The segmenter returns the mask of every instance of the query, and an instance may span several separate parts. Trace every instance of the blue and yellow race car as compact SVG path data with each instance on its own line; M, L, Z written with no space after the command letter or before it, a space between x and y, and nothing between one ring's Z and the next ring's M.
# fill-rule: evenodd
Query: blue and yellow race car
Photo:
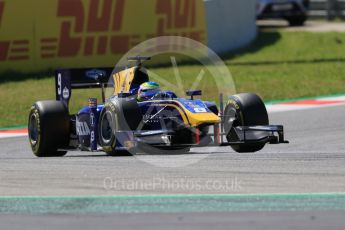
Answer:
M142 61L151 59L148 57L133 57L128 59L137 62L135 66L126 70L115 71L111 68L83 69L61 69L56 71L56 101L38 101L31 108L28 121L29 141L34 154L39 157L63 156L69 151L73 150L92 151L103 151L112 156L134 154L139 151L151 153L158 152L162 153L187 152L193 147L218 146L229 146L237 152L253 152L261 150L267 143L274 144L285 143L283 125L269 125L268 115L264 103L257 95L250 93L239 94L228 97L224 107L223 95L220 95L220 102L219 106L212 102L205 101L195 98L203 93L199 90L190 90L185 93L188 98L178 98L174 92L160 90L158 84L150 81L146 70L142 65ZM89 105L83 108L76 114L69 114L69 104L72 94L72 89L101 88L103 101L100 105L95 98L89 98ZM105 88L110 86L113 90L112 95L105 99Z

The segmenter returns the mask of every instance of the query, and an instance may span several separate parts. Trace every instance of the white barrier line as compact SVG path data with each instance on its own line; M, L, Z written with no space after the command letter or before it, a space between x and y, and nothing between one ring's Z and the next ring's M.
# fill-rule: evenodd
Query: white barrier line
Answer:
M0 133L0 139L6 138L17 137L28 136L28 134L26 133Z

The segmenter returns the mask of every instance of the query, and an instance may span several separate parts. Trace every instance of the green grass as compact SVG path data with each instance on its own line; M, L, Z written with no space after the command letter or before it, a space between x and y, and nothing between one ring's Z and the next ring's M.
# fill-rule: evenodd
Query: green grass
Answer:
M41 79L32 79L19 82L12 82L0 84L0 98L2 99L0 103L0 112L1 116L0 123L0 127L26 124L28 116L29 111L31 106L35 101L42 100L55 100L55 81L53 77L48 77ZM89 89L85 91L79 90L74 90L72 96L70 112L77 112L82 106L86 106L88 103L88 97L96 97L101 100L100 90L93 89Z
M272 100L284 98L290 98L316 96L338 93L345 93L345 33L319 33L297 32L271 32L261 34L256 42L249 48L232 56L232 58L226 60L226 62L232 72L236 86L238 92L250 91L259 93L266 100ZM264 42L271 39L270 45Z
M248 64L248 62L252 62L260 64L265 63L279 64L281 62L291 62L295 63L304 62L323 61L340 60L344 60L345 42L345 33L333 32L323 33L301 32L285 32L282 31L278 32L264 32L260 33L256 41L249 47L243 50L241 50L231 55L232 59L226 60L227 63Z
M231 54L222 56L232 75L237 92L257 92L265 101L289 98L318 96L339 93L345 93L345 33L321 33L270 31L272 32L261 32L255 42L246 49L239 50ZM53 77L41 77L37 79L30 78L15 82L10 75L0 76L0 127L15 125L26 124L27 116L30 107L36 100L55 99L54 82ZM73 92L73 99L71 111L75 112L80 107L87 104L88 97L94 95L100 98L99 91L77 90ZM187 76L197 76L200 70L200 66L188 64L178 67L183 80L184 90L193 85L193 79ZM218 92L214 90L215 85L207 69L206 74L199 86L203 90L210 100L216 100ZM160 68L150 69L157 74L164 77L169 81L175 81L173 68ZM228 93L232 92L231 85L222 85L228 88ZM173 90L179 91L177 83Z

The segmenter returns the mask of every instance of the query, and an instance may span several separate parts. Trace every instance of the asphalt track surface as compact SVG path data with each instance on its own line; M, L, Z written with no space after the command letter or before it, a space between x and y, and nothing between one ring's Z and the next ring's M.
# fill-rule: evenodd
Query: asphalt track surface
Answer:
M137 157L108 157L101 153L71 152L66 157L40 159L33 156L29 148L27 138L0 139L0 196L34 196L25 200L15 197L0 199L0 229L19 229L24 225L29 229L44 229L48 226L52 229L70 226L74 229L93 229L101 227L115 229L131 229L135 228L148 229L230 229L299 229L345 229L345 223L345 155L345 105L317 109L274 113L270 114L271 124L281 124L285 126L286 137L291 143L287 145L267 145L264 150L253 154L237 154L228 147L201 149L193 149L190 154L169 156L153 155L141 155ZM110 200L99 203L95 202L105 196ZM191 194L170 197L164 194ZM120 195L124 195L121 202L116 201ZM245 195L247 194L267 194L265 195ZM288 193L293 195L275 195ZM131 195L140 195L136 199ZM50 196L46 201L44 196Z

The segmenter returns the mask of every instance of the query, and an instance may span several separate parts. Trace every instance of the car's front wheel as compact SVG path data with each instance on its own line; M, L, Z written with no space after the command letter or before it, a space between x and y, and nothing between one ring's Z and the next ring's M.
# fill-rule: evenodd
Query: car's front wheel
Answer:
M118 98L110 102L106 103L100 115L98 131L100 144L105 152L110 156L129 156L133 154L129 151L123 150L118 149L125 144L125 141L120 138L116 136L119 131L132 131L136 129L141 121L141 115L136 100L132 100L127 98Z
M267 111L265 106L263 102L260 97L255 94L251 93L242 93L230 97L224 112L224 127L227 134L227 138L228 142L235 142L237 141L235 133L233 133L232 127L241 126L249 126L268 125L269 121ZM235 144L231 145L232 149L238 152L255 152L261 150L265 145L265 143L244 143L242 144Z

